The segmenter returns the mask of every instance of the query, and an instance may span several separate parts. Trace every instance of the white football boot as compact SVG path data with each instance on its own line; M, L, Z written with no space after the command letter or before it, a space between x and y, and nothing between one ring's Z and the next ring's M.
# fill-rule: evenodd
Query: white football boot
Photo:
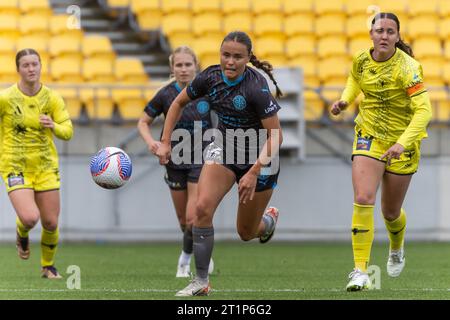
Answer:
M205 296L209 295L211 289L210 284L208 280L202 280L196 277L195 277L188 286L181 290L177 292L175 296L183 297L190 296Z
M355 268L348 276L350 280L346 287L347 292L348 291L361 291L367 289L371 289L372 284L370 279L367 273L364 272L359 269Z
M404 250L402 246L399 250L389 250L389 255L387 263L387 272L390 277L398 277L402 271L405 265L405 261Z

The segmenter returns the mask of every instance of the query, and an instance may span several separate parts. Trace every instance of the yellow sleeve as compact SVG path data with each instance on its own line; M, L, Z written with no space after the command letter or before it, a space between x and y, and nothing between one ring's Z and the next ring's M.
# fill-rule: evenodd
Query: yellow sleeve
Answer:
M407 128L397 141L400 144L404 147L411 145L416 140L421 138L421 135L423 135L430 120L432 116L432 111L429 96L427 91L423 91L422 93L415 95L411 97L411 108L414 113L413 117L410 123Z
M405 147L410 145L418 139L421 139L426 132L426 128L432 116L432 111L430 99L423 82L423 71L421 66L418 62L410 60L406 62L403 75L403 85L407 94L411 99L411 103L410 107L414 115L406 130L400 137L397 142L398 143Z
M73 128L70 116L65 106L64 99L63 101L62 97L54 93L53 92L52 98L52 102L53 108L52 117L54 124L53 132L57 138L64 140L70 140L73 135Z
M341 101L345 101L349 104L350 104L354 101L361 91L361 89L357 80L355 77L356 70L357 66L357 59L360 55L356 55L353 60L352 69L348 77L345 88L341 96Z

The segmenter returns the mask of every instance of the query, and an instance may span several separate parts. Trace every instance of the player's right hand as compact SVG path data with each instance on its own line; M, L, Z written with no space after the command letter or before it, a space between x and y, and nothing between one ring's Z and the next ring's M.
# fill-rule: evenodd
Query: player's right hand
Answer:
M156 156L160 157L159 158L159 163L162 165L164 165L168 163L169 161L171 151L171 147L170 145L165 143L161 143L159 147L156 152Z
M344 110L348 105L349 104L345 101L339 100L340 101L336 101L332 104L330 112L334 115L339 115L343 109Z

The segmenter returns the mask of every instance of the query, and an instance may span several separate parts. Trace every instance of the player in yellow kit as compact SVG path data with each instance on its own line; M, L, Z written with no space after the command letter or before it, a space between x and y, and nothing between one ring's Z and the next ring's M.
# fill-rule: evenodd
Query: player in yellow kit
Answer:
M10 200L17 214L17 247L20 258L28 259L30 254L28 233L37 223L41 219L42 228L41 243L41 274L43 278L55 279L62 278L54 266L54 259L58 242L58 218L60 210L60 180L57 150L53 141L53 135L60 139L69 140L73 134L73 127L63 99L56 93L40 83L41 63L39 54L34 49L25 49L18 52L16 56L16 67L20 77L20 81L0 93L0 127L2 131L0 169Z
M350 280L346 288L349 292L371 288L371 283L367 271L374 234L374 207L377 189L381 182L381 207L390 241L390 247L387 265L387 274L392 277L399 276L405 264L404 249L404 237L406 226L406 215L402 205L413 174L417 171L420 157L420 141L427 136L426 128L431 118L431 106L428 94L423 83L422 67L414 58L410 47L400 39L400 24L398 19L393 13L379 13L373 18L370 34L374 47L363 51L354 56L353 65L345 89L340 100L333 103L330 113L337 115L353 102L359 93L363 91L364 97L359 106L359 113L355 121L355 136L352 157L352 177L354 193L354 202L352 224L352 240L355 268L349 275Z

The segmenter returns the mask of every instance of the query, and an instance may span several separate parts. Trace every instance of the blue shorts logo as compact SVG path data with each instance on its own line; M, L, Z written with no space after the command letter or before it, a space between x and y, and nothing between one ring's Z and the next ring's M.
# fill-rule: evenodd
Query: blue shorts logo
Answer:
M197 111L201 114L203 115L204 114L208 112L209 110L209 103L205 101L200 101L197 105Z
M246 108L246 101L244 97L240 95L238 95L233 98L233 104L236 110L242 110Z
M363 138L364 137L358 137L356 145L356 150L364 150L369 151L371 147L372 140Z

